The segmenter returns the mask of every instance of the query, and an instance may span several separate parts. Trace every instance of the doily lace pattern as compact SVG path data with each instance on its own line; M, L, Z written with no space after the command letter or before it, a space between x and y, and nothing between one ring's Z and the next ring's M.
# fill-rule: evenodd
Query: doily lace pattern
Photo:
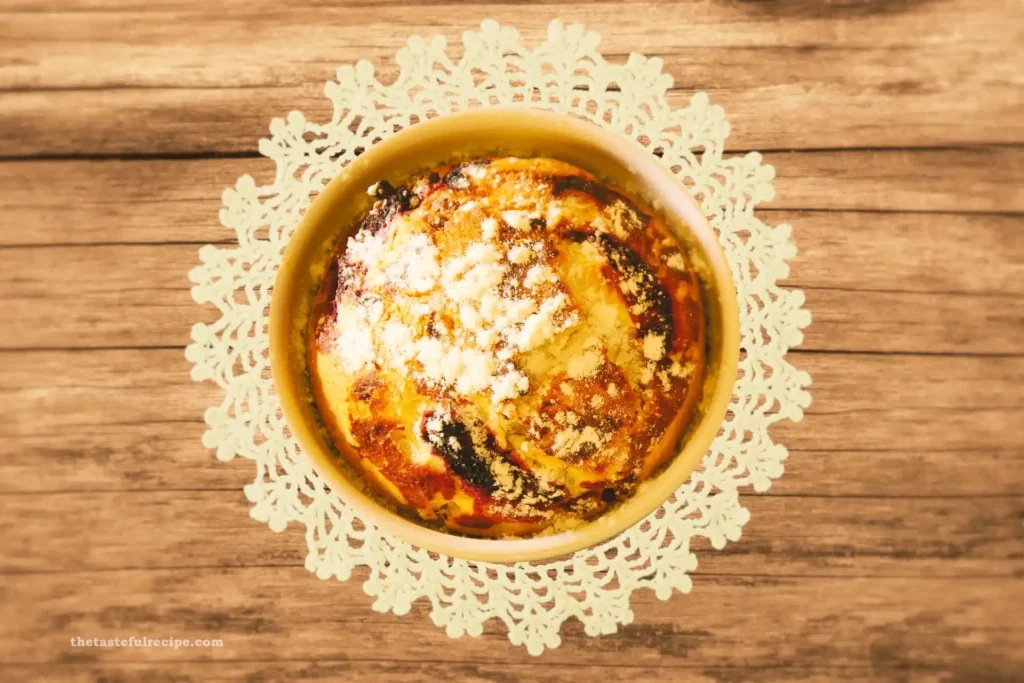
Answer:
M665 95L673 83L659 59L632 54L624 64L607 63L598 51L599 35L555 20L543 42L530 50L514 29L489 21L463 35L464 54L453 60L443 37L413 38L396 54L400 73L391 85L379 82L369 61L339 68L324 92L334 105L331 120L316 124L296 110L270 124L271 137L260 141L259 151L277 164L273 183L260 186L247 174L224 193L220 221L237 235L237 246L203 246L199 265L190 272L193 299L221 310L218 322L194 325L186 353L195 381L215 381L224 391L222 402L206 410L204 442L224 462L240 456L255 463L255 479L244 488L254 518L281 532L291 523L306 531L306 567L320 577L347 580L358 566L370 570L364 588L376 610L405 614L418 598L430 601L430 617L452 637L481 634L486 621L497 618L506 625L510 641L534 654L559 645L561 625L572 616L581 621L588 635L610 634L631 621L630 596L636 589L651 588L661 600L691 589L690 572L698 566L691 539L704 536L716 550L738 539L750 515L740 502L740 490L748 486L764 492L782 472L787 449L771 440L768 427L782 419L800 420L809 402L810 377L784 359L810 321L802 292L778 287L795 252L788 224L770 228L754 215L756 205L772 199L774 170L755 153L726 158L723 145L730 129L722 111L699 92L684 109L669 107ZM544 108L582 117L629 137L658 157L692 192L720 238L732 268L740 302L742 345L740 372L729 413L698 471L653 515L613 540L557 561L503 565L470 562L432 554L385 534L354 516L303 457L284 420L269 371L268 313L273 282L287 240L314 196L347 163L375 142L427 118L479 106L522 106Z

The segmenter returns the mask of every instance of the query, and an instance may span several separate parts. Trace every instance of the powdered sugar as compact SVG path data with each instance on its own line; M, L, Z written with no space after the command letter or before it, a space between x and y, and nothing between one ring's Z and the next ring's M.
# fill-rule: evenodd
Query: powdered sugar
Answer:
M568 301L568 296L562 292L542 302L539 312L531 315L524 321L521 328L514 335L510 335L510 341L522 351L527 351L539 346L553 337L557 331L570 327L573 323L568 317L562 325L557 326L555 322L555 315Z
M350 271L344 275L360 294L340 298L334 343L343 366L351 372L374 363L415 380L424 392L441 399L471 399L458 405L484 406L508 420L525 419L550 437L547 453L574 463L607 447L618 428L596 418L605 409L620 410L622 385L592 383L604 372L613 352L601 340L615 328L596 330L582 342L570 332L556 342L555 338L579 324L583 312L587 321L616 319L615 297L636 316L658 302L654 275L624 242L640 222L622 201L604 208L590 224L596 235L576 243L572 270L602 272L610 264L618 276L607 284L617 288L591 300L584 285L574 284L571 291L582 300L577 304L556 268L565 268L565 251L551 225L574 217L567 204L536 202L527 195L526 181L514 180L510 198L480 197L461 203L444 198L391 218L391 224L360 232L351 241L343 263ZM671 389L671 378L683 372L682 366L661 364L667 351L665 334L649 332L628 343L635 386ZM543 419L538 412L523 419L521 410L537 411L515 401L531 390L531 378L537 377L542 391L552 371L565 378L552 388L565 398L567 408ZM493 458L491 473L499 486L494 498L522 510L522 482L507 460ZM465 165L444 181L451 187L489 175L483 166ZM619 369L625 346L618 344L614 352ZM450 452L459 447L459 441L443 437ZM550 343L550 352L529 355ZM472 436L483 449L483 433Z
M578 429L574 426L567 426L556 434L553 445L553 452L560 457L569 457L579 454L582 449L589 445L595 450L600 449L607 441L608 437L600 433L593 427L588 425L582 429Z
M528 271L523 281L524 286L529 289L533 289L544 283L551 283L557 281L557 276L549 266L542 264L533 265Z
M491 240L495 238L499 227L498 223L493 217L487 217L481 223L481 228L482 238L485 240Z
M350 240L342 265L369 293L354 301L347 298L339 304L334 345L345 369L352 373L374 362L387 364L400 374L410 374L419 381L463 397L488 392L495 403L511 400L529 391L529 377L514 363L516 354L531 351L578 322L567 293L555 290L550 296L516 296L502 283L515 282L511 267L528 264L544 255L544 241L504 246L497 240L500 223L489 215L480 220L481 241L468 243L462 251L442 257L436 244L412 214L396 216L390 225L373 233L363 230ZM549 266L539 263L532 266L521 282L530 293L540 284L557 284L559 278ZM531 230L534 213L508 209L500 213L502 220L518 230ZM483 166L466 166L460 170L476 180L487 174ZM451 210L466 213L481 207L475 199Z
M424 234L416 234L409 237L404 248L395 263L388 267L385 272L387 279L393 282L402 281L409 292L414 293L426 292L434 287L440 274L440 267L437 260L438 252L428 236Z
M540 217L539 214L518 210L507 210L500 213L504 222L518 231L528 231L532 229L532 220Z
M501 255L492 243L481 242L470 245L463 256L449 260L442 268L442 285L446 294L454 302L470 302L480 300L485 293L495 288L503 280L506 270L500 262Z
M375 348L372 330L368 323L365 313L350 307L339 308L337 322L340 333L335 339L334 346L343 365L349 372L358 371L373 361L375 357Z
M591 337L585 343L586 348L584 352L570 358L567 364L567 375L573 379L580 379L593 376L604 362L603 354L599 340L595 338Z
M648 333L643 340L643 356L649 360L658 361L663 357L665 350L665 339L664 335L657 335L653 333Z
M522 245L515 245L507 252L507 258L511 263L520 264L528 263L533 258L533 254L530 248Z
M664 259L666 264L671 268L681 272L688 272L687 264L681 253L676 250Z

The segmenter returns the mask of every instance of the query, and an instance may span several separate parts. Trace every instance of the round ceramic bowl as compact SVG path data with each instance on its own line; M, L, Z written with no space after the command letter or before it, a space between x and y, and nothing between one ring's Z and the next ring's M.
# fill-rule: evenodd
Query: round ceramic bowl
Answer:
M480 109L435 118L412 126L374 145L341 171L316 198L289 242L275 283L270 314L270 353L274 381L286 419L303 452L340 498L363 520L414 545L443 554L475 561L513 562L553 558L605 541L641 521L687 480L718 433L729 403L737 369L739 349L738 303L732 277L718 239L685 188L657 160L631 140L574 117L528 109ZM313 296L335 244L350 237L372 200L365 189L383 178L397 186L417 173L453 159L490 155L554 157L582 168L656 209L687 249L701 279L708 325L707 376L701 407L683 436L678 454L639 487L636 494L589 523L568 531L522 539L484 539L445 533L411 521L382 502L334 451L316 413L306 366L305 332Z

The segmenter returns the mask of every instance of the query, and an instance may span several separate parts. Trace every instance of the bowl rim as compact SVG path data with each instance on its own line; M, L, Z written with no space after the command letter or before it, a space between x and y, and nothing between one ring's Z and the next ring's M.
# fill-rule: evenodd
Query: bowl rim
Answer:
M306 212L290 238L275 279L270 308L269 332L271 371L283 413L293 436L315 469L366 524L373 525L410 544L433 552L467 560L505 563L550 560L612 539L655 512L691 475L719 431L731 400L739 359L739 328L738 301L732 275L722 246L693 197L676 177L646 150L627 137L575 116L537 109L494 107L474 109L435 117L410 126L370 146L328 183ZM714 381L706 380L701 409L684 431L685 439L672 458L640 485L634 495L595 519L571 530L525 538L500 539L465 536L432 529L397 514L351 481L315 435L321 427L309 425L303 405L308 399L300 377L296 379L293 302L308 293L296 292L298 276L311 265L296 256L316 249L317 226L328 218L330 209L354 192L362 195L367 188L354 185L354 178L368 173L379 159L422 137L462 130L478 131L510 117L545 134L581 136L596 144L632 176L643 179L661 214L681 220L699 243L706 266L701 287L713 284L721 328L718 340L708 340L722 354ZM458 157L456 149L448 157Z

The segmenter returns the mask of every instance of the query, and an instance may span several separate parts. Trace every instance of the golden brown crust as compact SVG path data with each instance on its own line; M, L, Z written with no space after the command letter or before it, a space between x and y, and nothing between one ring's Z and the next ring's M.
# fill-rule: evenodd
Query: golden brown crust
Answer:
M497 158L446 165L396 190L384 183L375 188L378 200L322 285L310 324L309 363L314 395L325 424L341 453L395 503L462 533L486 536L520 536L566 527L595 516L625 496L674 453L679 438L697 410L703 385L705 320L699 284L689 261L660 218L577 168L556 160Z

